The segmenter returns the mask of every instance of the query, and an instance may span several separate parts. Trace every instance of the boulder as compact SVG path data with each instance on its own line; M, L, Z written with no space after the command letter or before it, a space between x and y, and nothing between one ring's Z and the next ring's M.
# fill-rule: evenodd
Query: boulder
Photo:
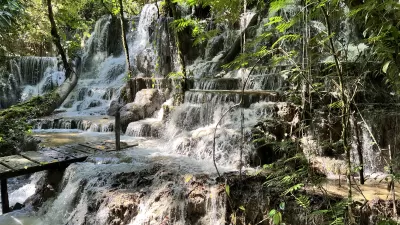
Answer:
M153 116L151 115L157 110L161 108L161 106L166 99L160 91L156 89L144 89L136 93L135 99L134 103L136 104L144 107L145 115L145 117Z
M120 112L121 124L122 131L125 132L129 124L129 123L140 120L145 118L145 114L144 111L143 106L138 105L134 103L128 103L128 104L121 108Z
M112 100L110 104L109 109L107 111L107 115L111 116L115 116L116 112L120 110L121 109L123 105L119 103L120 102L116 99L114 100Z
M92 108L96 107L101 106L101 102L98 100L94 100L92 101L91 101L88 107L88 108Z
M165 96L159 90L155 89L144 89L136 93L135 100L133 103L129 103L124 106L120 109L121 123L122 131L125 132L129 124L129 123L143 119L152 116L155 111L161 108L161 106L165 100ZM112 102L109 111L109 115L115 110L115 106Z

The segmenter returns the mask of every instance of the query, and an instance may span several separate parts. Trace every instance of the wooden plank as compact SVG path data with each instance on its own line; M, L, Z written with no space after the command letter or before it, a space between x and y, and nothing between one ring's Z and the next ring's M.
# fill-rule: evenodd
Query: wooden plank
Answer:
M128 145L124 147L120 148L122 149L125 149L138 146L140 144L136 143L134 144Z
M0 163L7 166L7 167L12 168L15 170L26 169L30 167L38 166L38 164L27 159L21 156L17 155L11 155L13 156L8 156L0 158Z
M86 157L90 154L82 152L65 146L60 146L62 147L53 148L53 150L60 152L64 154L69 155L75 158L81 158Z
M0 174L7 172L12 171L11 169L7 167L0 164Z
M60 152L52 150L53 149L44 149L46 150L41 150L38 152L47 157L48 157L52 158L59 161L59 162L68 160L73 158L75 158L69 155L64 154Z
M87 147L82 145L77 144L75 145L67 145L67 147L69 147L73 149L78 150L85 153L90 154L94 154L99 150L96 150L92 148Z
M101 149L94 146L93 146L86 144L78 144L85 147L90 148L97 151L105 151Z
M20 155L25 158L29 159L29 160L37 163L41 165L56 162L58 162L59 161L49 156L39 152L31 151L27 151L29 152L21 152Z
M1 191L2 209L2 213L4 214L10 212L9 203L8 192L7 183L7 179L1 179Z
M113 142L108 142L104 143L98 143L80 144L82 145L90 148L95 149L100 152L115 151L115 143Z

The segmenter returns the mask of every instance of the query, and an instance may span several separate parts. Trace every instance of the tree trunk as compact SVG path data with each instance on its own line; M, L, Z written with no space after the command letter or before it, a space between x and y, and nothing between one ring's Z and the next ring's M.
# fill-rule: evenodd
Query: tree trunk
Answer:
M363 160L362 145L360 137L360 128L358 124L357 123L356 119L353 116L353 121L355 133L357 144L357 150L359 161L360 167L359 171L360 179L360 184L362 184L362 186L365 182L364 173Z
M341 111L342 115L341 114L342 131L341 136L343 143L343 147L345 151L346 157L347 171L346 175L348 184L348 197L349 203L348 207L349 217L349 224L354 224L354 217L352 211L351 205L352 201L352 193L351 170L351 157L350 150L351 152L351 147L348 142L348 136L350 127L349 122L350 108L348 98L345 92L345 87L343 73L337 53L335 47L332 36L332 30L329 18L328 12L324 6L321 7L325 20L327 28L327 34L329 38L329 43L332 56L333 56L337 75L338 76L340 96L340 100L342 103Z
M51 36L52 34L54 44L55 44L60 55L65 69L65 76L66 78L70 78L71 73L73 72L70 66L69 66L65 52L61 44L61 39L58 33L56 24L55 22L53 13L51 0L47 0L48 14L51 26Z
M120 14L121 23L122 39L124 49L126 58L127 69L128 71L128 76L131 77L131 73L132 73L130 64L129 49L127 44L126 33L124 18L123 12L123 5L122 0L119 0Z
M392 195L393 207L393 218L397 218L396 198L395 191L395 181L394 177L393 162L393 157L392 159L393 154L391 150L390 145L388 146L389 154L389 174L391 175L391 179L389 184L390 188L389 191L390 191Z
M160 10L157 3L157 0L154 2L154 3L157 9L157 17L159 20L160 16Z

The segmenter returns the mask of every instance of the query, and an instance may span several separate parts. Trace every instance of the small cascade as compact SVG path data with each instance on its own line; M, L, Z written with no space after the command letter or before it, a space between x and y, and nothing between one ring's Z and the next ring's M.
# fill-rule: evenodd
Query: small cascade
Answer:
M73 117L71 118L46 118L38 119L30 121L30 122L35 130L41 130L60 129L64 130L73 129L77 129L82 131L101 132L110 132L114 131L114 119L110 117Z
M241 79L235 78L230 78L210 79L204 78L202 79L197 79L191 80L191 86L192 89L203 90L235 90L240 89L241 85Z
M193 90L185 92L185 102L196 104L210 103L214 105L222 104L231 102L232 103L239 103L242 95L242 92L239 90ZM276 102L280 100L280 97L278 93L271 91L244 91L243 97L243 101L244 107L249 107L252 103L256 103L261 101L268 102Z
M131 61L131 65L135 68L135 72L137 76L142 76L146 77L150 76L153 72L155 68L155 62L156 56L153 48L150 41L150 28L157 17L157 7L153 4L146 4L143 8L141 12L139 22L136 30L135 31L136 35L134 41L128 43L129 49L129 53Z
M81 77L90 78L95 78L99 70L95 69L108 57L108 41L110 28L111 20L108 16L104 16L96 22L94 30L89 39L85 42L84 53L82 57Z
M163 126L162 122L156 119L150 118L151 119L146 119L130 123L127 128L125 135L131 136L134 137L153 137L157 138L161 136L160 134L161 134Z
M220 197L220 191L218 188L214 187L210 187L210 194L208 197L206 206L206 210L209 215L208 216L208 221L205 221L204 224L215 225L221 225L225 224L226 210L226 199Z
M358 131L358 135L353 128L353 134L352 159L354 163L359 163L359 158L357 150L357 142L361 143L360 149L363 155L364 170L368 175L378 171L385 172L385 167L387 167L390 160L389 155L389 147L391 150L394 158L398 157L400 154L397 150L400 146L400 135L398 135L400 130L400 116L397 110L392 110L386 109L385 111L377 110L367 110L362 112L365 117L365 123L360 121L357 125ZM395 171L399 167L395 165ZM370 130L372 132L373 138L371 135ZM358 136L359 140L356 140Z
M7 70L0 71L0 108L5 108L21 101L25 101L34 96L41 95L52 90L63 83L65 79L65 75L57 65L57 58L53 57L24 56L22 57L16 58L9 60L9 65Z
M49 72L49 69L57 72L57 58L53 57L46 57L28 56L17 58L13 63L15 64L10 68L12 68L11 73L16 75L19 79L19 83L23 85L35 85L39 83L45 76L45 74Z
M184 103L173 110L169 121L166 126L166 131L163 137L170 140L169 144L167 148L177 153L200 159L210 159L212 156L212 149L214 138L215 127L218 122L219 127L215 134L216 150L216 159L220 165L237 165L240 157L241 124L242 112L244 116L243 129L245 139L249 140L252 127L260 121L270 118L272 119L277 117L280 103L283 99L277 91L286 85L284 78L281 74L277 73L273 75L263 76L258 81L254 80L245 90L242 97L241 82L241 78L229 78L231 74L225 78L210 79L204 78L191 80L190 87L195 88L185 92ZM251 151L251 145L245 144L242 149L245 163ZM243 97L243 111L235 105L239 103ZM231 109L231 111L220 121L223 114Z

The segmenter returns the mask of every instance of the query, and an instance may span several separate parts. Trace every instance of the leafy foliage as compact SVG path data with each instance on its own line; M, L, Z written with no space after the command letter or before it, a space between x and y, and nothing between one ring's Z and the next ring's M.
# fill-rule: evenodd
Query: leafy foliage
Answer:
M18 21L18 17L23 13L23 9L24 9L20 1L18 0L4 0L0 1L0 33L3 33L15 23Z
M358 21L362 21L362 29L365 42L372 47L373 53L375 55L376 59L382 62L382 70L387 76L388 81L398 90L400 90L400 80L398 79L400 71L399 63L400 61L400 44L398 40L400 37L400 25L398 22L400 18L400 6L396 0L379 1L373 0L368 0L352 9L352 11L348 14L358 19Z
M28 122L29 119L36 118L44 115L50 106L54 104L59 98L58 94L54 93L49 93L43 96L35 97L30 100L26 102L15 105L7 109L0 111L0 127L3 127L0 130L0 148L1 150L0 155L7 155L16 152L21 145L25 139L26 135L29 135L31 127Z

